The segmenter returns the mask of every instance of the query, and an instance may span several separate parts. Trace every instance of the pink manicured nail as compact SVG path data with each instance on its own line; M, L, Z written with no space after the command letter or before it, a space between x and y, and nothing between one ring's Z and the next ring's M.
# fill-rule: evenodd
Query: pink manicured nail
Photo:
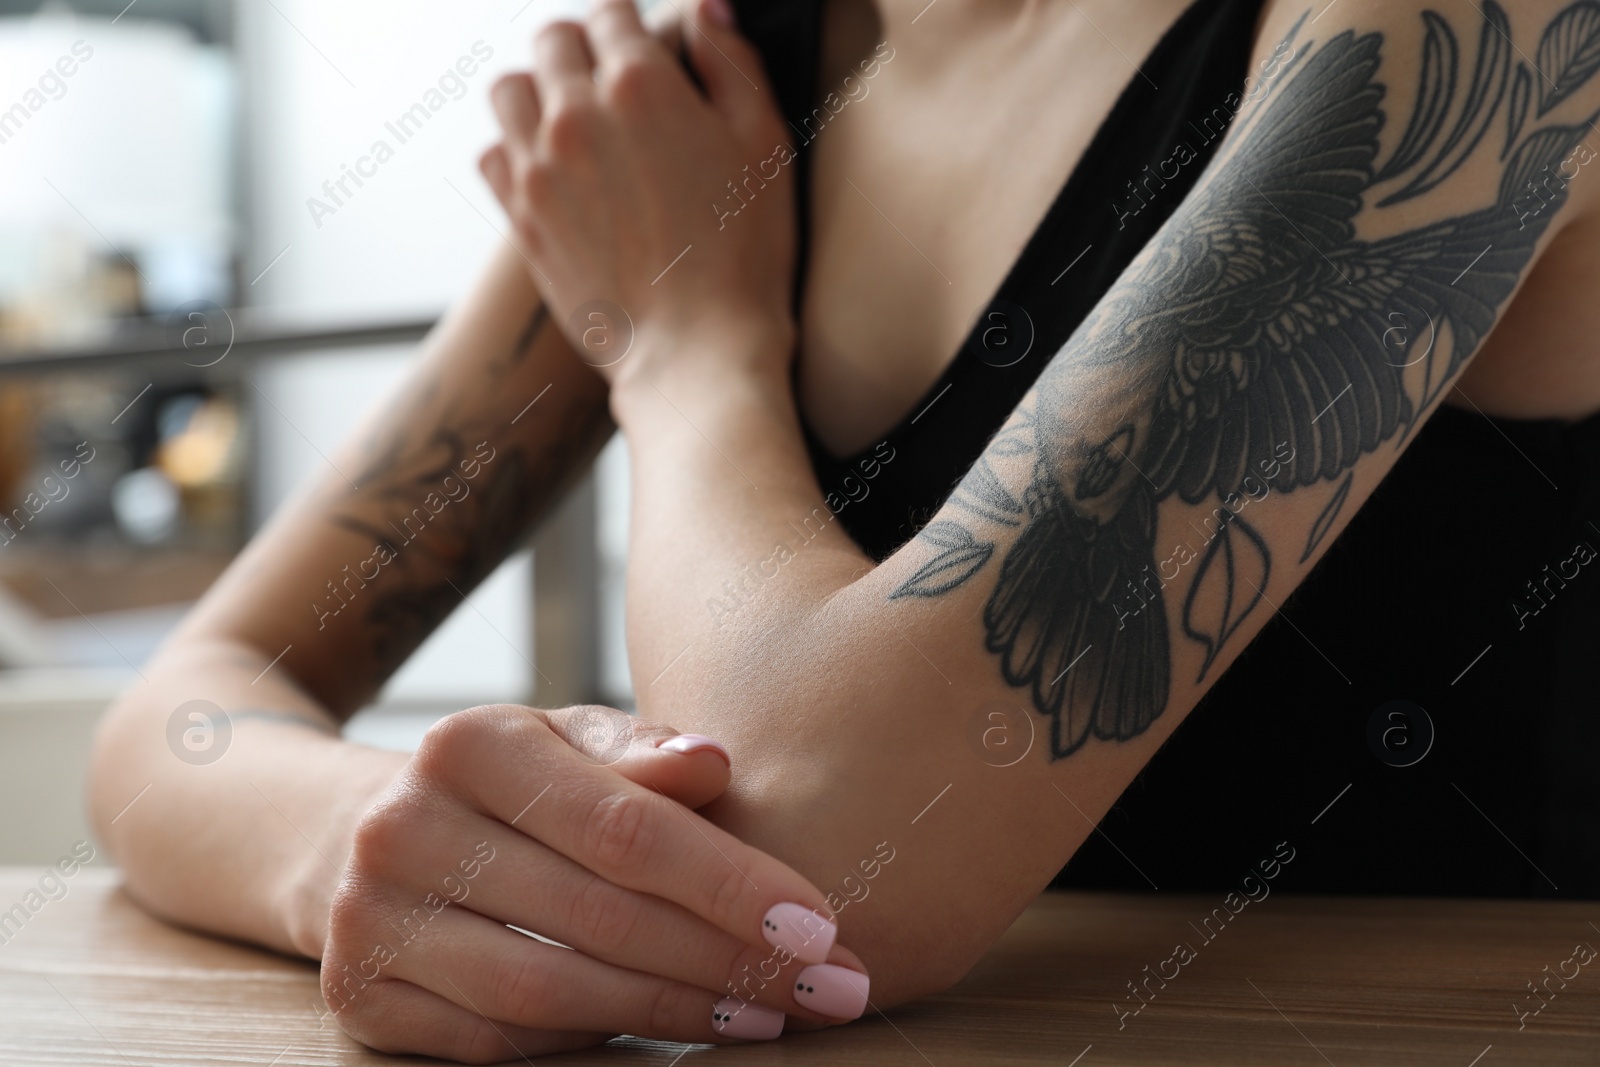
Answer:
M762 923L762 933L767 942L777 948L784 949L803 962L817 964L825 961L834 943L837 932L836 925L812 910L796 903L778 903L768 910Z
M771 1040L781 1035L785 1020L784 1013L726 996L715 1004L713 1010L713 1028L719 1033L732 1037L755 1040Z
M794 997L797 1002L823 1015L843 1019L854 1019L860 1017L867 1006L870 984L868 976L844 967L827 964L806 967L798 974Z
M703 0L702 7L703 11L711 20L724 27L731 27L735 24L734 13L726 0Z
M662 741L657 747L663 750L686 754L708 751L715 753L731 766L731 759L725 747L715 740L707 736L695 734L680 734Z

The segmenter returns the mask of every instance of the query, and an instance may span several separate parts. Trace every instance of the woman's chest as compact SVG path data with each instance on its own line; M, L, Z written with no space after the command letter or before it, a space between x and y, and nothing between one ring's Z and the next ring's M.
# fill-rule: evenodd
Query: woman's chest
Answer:
M826 5L817 109L795 129L811 154L810 231L800 322L799 401L808 421L830 452L844 455L869 444L905 416L943 371L1075 167L1130 79L1145 77L1135 67L1187 5L1176 0L1137 4L1028 5L1024 13L978 22L966 32L864 21L858 0L832 0ZM1063 205L1068 212L1114 212L1109 202ZM1063 249L1063 267L1077 249Z

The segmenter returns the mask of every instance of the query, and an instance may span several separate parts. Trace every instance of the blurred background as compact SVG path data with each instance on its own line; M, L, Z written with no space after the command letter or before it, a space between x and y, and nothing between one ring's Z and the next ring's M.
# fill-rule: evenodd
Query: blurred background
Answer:
M552 16L582 14L582 0L447 5L413 0L319 4L306 0L0 0L0 812L0 864L49 863L88 833L81 802L84 763L95 718L262 522L301 482L324 474L327 456L406 371L427 328L468 285L502 237L505 221L474 165L494 136L486 92L499 73L524 63L532 33ZM621 639L621 575L626 523L626 461L615 440L558 521L490 578L351 724L348 734L374 744L408 749L438 716L485 701L631 703ZM394 148L359 184L336 185L380 137ZM564 691L537 691L535 663L560 659ZM395 136L388 128L420 100L431 115Z

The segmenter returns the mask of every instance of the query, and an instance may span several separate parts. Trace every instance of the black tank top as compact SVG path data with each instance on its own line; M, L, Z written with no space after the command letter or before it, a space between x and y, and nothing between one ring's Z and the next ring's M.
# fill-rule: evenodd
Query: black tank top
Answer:
M1501 420L1449 407L1439 410L1314 570L1133 782L1057 880L1057 886L1208 891L1231 889L1282 841L1295 851L1279 886L1300 891L1449 895L1600 896L1600 560L1584 564L1600 546L1600 416L1575 423ZM1190 190L1220 139L1218 115L1229 115L1243 86L1262 0L1196 0L1141 64L997 292L948 368L881 444L838 459L807 434L818 483L844 500L838 519L865 551L882 560L927 522L1069 335ZM845 104L816 81L820 34L820 0L751 0L736 5L741 28L761 49L798 150L803 258L809 197L807 144ZM1180 167L1163 166L1181 141L1201 158Z

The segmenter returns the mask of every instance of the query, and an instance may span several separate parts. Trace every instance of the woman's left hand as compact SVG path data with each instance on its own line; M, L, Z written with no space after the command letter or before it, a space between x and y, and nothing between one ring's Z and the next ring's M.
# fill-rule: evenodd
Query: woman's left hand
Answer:
M732 27L725 0L701 0L684 32L689 60L705 91L702 95L675 56L642 25L632 0L599 0L586 23L556 22L537 35L533 73L506 75L494 85L491 98L505 139L483 155L479 166L513 222L536 283L580 357L599 368L615 387L650 376L663 363L714 357L725 371L730 352L756 373L784 375L795 337L791 309L795 230L791 143L756 50Z

